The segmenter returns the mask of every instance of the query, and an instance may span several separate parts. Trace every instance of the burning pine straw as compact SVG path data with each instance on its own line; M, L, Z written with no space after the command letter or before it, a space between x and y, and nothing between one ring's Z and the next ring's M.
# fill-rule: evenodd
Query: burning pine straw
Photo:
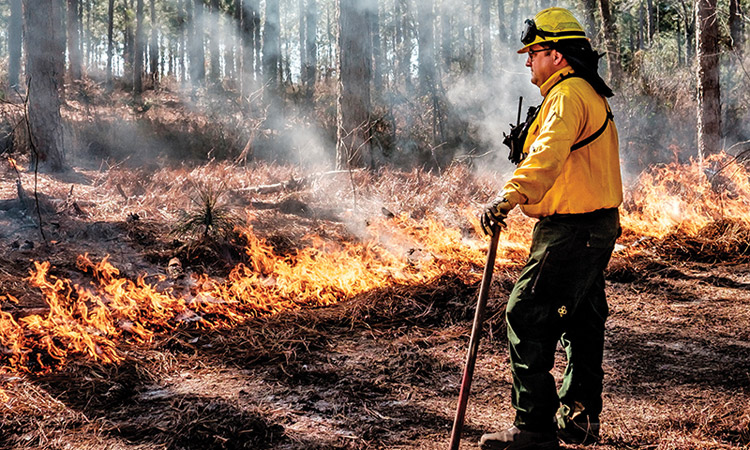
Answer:
M38 288L50 310L46 315L30 315L17 319L7 312L0 312L1 327L0 342L6 350L3 356L4 364L17 372L43 373L59 369L72 357L80 355L101 363L118 363L124 358L118 350L119 342L149 343L155 335L171 332L180 327L191 326L207 330L231 328L253 317L306 307L328 306L382 286L427 283L440 278L450 266L464 273L467 280L477 281L481 258L481 247L460 246L461 232L444 229L437 221L428 219L420 223L403 217L388 219L388 247L398 249L416 240L424 245L421 257L402 259L376 240L360 245L319 242L292 255L278 256L267 242L254 236L251 229L244 230L250 264L239 264L224 281L214 281L205 274L192 278L189 291L184 296L170 289L160 291L141 277L134 281L124 277L107 259L94 263L85 255L78 257L78 269L94 278L86 287L49 274L51 264L37 262L28 279L31 286ZM384 222L371 227L380 240L385 235ZM7 296L6 300L15 301L15 297Z
M750 226L747 222L736 220L722 220L710 223L691 235L680 231L673 232L664 237L660 242L656 244L660 253L668 257L685 260L709 263L738 264L750 262Z
M88 401L117 403L132 398L134 386L148 385L150 375L138 372L154 365L140 356L162 350L181 357L199 353L227 364L279 364L290 373L304 355L325 350L332 341L351 331L382 336L394 342L413 338L407 334L423 327L431 330L414 348L457 341L466 336L487 246L477 235L476 213L496 189L497 175L479 176L458 165L440 176L414 171L355 172L302 175L294 169L260 164L251 170L227 164L211 164L199 167L167 169L138 178L123 167L88 175L91 184L76 185L74 199L86 215L73 218L69 209L58 209L60 257L68 259L80 237L100 237L87 221L96 221L99 230L118 216L122 225L107 231L127 233L134 251L113 262L108 257L79 255L76 265L38 260L27 279L27 292L16 283L2 298L5 310L0 311L0 344L6 394L11 404L18 396L17 384L33 379L48 386L50 392L62 398L71 379L80 381L78 389ZM643 175L629 195L623 213L625 250L616 255L612 265L632 272L642 263L670 271L669 258L734 264L747 261L750 219L747 170L724 156L712 177L695 164L660 167ZM278 439L280 431L250 410L230 410L226 425L213 421L217 410L229 407L222 398L181 395L148 399L147 404L113 413L123 435L144 426L158 436L152 444L178 448L189 444L168 430L181 430L207 446L217 446L214 437L236 447L244 435L239 422L250 423L259 448ZM188 260L178 273L141 274L137 266L120 268L131 257L153 250L151 262L165 268L179 246L170 244L162 230L179 228L180 220L197 239L212 238L211 225L206 219L219 207L235 228L242 254L221 274L199 270L217 266ZM489 326L492 336L504 336L503 304L526 254L532 222L514 211L509 218L509 228L501 237L495 291L502 293L491 300ZM406 343L379 359L378 377L395 377L399 383L427 384L443 362L426 360ZM204 213L184 215L190 207L196 186L223 186L228 194L220 204L217 191L203 197ZM51 200L70 197L73 190L43 177L41 185ZM39 297L44 313L22 314L11 303L27 302ZM106 441L107 423L86 424ZM159 416L158 425L128 415ZM109 236L93 254L118 253L104 250ZM69 422L79 427L81 418L73 413ZM201 257L221 260L220 251ZM28 185L29 174L19 173L18 178ZM664 256L667 261L655 261L650 255ZM312 376L300 367L299 376ZM18 423L27 432L31 423Z

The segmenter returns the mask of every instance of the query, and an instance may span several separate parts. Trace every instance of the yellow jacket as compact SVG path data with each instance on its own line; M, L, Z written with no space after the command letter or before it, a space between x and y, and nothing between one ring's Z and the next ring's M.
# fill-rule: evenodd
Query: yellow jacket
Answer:
M569 67L565 67L551 76L540 88L544 98L540 111L530 128L524 146L524 151L527 155L505 185L501 194L513 205L519 204L526 215L533 217L542 217L554 214L572 214L589 212L604 208L618 207L622 201L622 184L620 171L618 135L614 122L610 120L604 132L596 139L585 146L571 152L571 146L598 132L607 119L609 107L605 99L601 96L581 77L573 77L557 82L574 71Z

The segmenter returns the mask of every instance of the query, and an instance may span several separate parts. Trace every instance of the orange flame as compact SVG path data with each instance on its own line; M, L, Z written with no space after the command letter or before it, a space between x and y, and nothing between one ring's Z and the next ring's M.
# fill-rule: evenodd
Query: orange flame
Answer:
M20 172L20 169L18 165L16 160L13 158L8 156L7 159L9 164L11 168L18 172Z
M328 305L350 298L374 288L395 284L414 284L427 282L451 269L461 273L471 281L477 281L487 242L464 238L459 230L449 229L431 217L418 223L404 215L389 221L383 219L371 225L372 239L364 243L330 243L310 235L313 245L288 256L277 255L270 244L256 236L250 227L244 230L250 263L236 266L224 281L216 281L203 274L195 279L193 289L182 297L170 291L160 292L141 277L134 281L126 278L105 258L97 264L84 255L78 257L77 267L92 276L91 285L83 287L50 274L50 262L35 262L27 282L40 291L50 310L46 315L31 315L16 320L10 313L0 312L0 344L5 350L3 358L11 371L45 373L63 366L70 358L80 356L101 363L118 363L124 358L117 348L121 342L148 343L156 334L170 331L182 326L194 326L207 329L228 328L256 316L307 307ZM409 258L420 245L421 258Z
M691 235L715 220L731 219L750 226L750 180L747 169L733 157L725 153L721 153L708 157L701 166L696 160L688 164L673 163L653 168L643 173L629 193L622 219L623 227L638 235L660 238L677 229Z
M50 274L49 262L35 262L27 281L41 293L50 310L45 314L15 318L9 313L0 311L0 375L8 372L45 373L65 365L71 358L82 357L101 363L118 363L124 359L120 349L123 343L148 344L155 336L183 327L207 329L226 329L254 317L307 307L323 306L352 298L369 290L395 284L425 284L447 272L456 273L470 283L479 281L487 249L487 241L475 238L479 229L476 213L473 209L466 214L474 231L450 227L433 217L416 220L406 215L377 220L369 225L370 238L364 242L326 241L317 236L306 236L312 244L290 255L278 255L269 243L255 235L251 227L241 230L247 242L248 263L236 266L225 280L215 280L204 274L193 278L189 292L160 291L141 277L135 280L124 277L106 258L95 263L86 255L78 256L77 267L92 278L88 285L80 286ZM623 226L630 234L660 237L675 229L692 232L714 220L730 217L750 225L750 183L747 170L740 163L724 154L706 160L706 166L718 168L710 175L695 162L686 165L670 164L644 173L629 193L623 212ZM522 261L526 257L532 221L514 210L508 219L509 228L502 233L497 264ZM6 294L0 300L16 300Z

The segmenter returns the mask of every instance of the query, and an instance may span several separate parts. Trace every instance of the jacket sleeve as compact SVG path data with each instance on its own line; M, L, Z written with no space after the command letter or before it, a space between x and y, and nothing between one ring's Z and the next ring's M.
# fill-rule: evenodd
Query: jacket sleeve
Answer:
M537 120L533 125L525 146L528 154L504 186L501 194L513 204L534 204L540 202L547 192L551 188L562 171L563 166L580 132L583 113L583 103L558 89L545 100Z

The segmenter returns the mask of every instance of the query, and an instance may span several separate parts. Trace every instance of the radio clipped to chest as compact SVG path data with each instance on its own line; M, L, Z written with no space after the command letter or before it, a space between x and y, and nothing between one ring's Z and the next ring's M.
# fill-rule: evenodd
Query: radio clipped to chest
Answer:
M520 122L521 116L523 97L519 97L519 101L517 117L517 125L510 125L511 129L509 134L503 133L503 144L509 147L509 154L508 158L513 164L518 165L524 159L526 155L523 150L524 144L530 128L537 116L542 105L534 107L529 107L525 122Z

